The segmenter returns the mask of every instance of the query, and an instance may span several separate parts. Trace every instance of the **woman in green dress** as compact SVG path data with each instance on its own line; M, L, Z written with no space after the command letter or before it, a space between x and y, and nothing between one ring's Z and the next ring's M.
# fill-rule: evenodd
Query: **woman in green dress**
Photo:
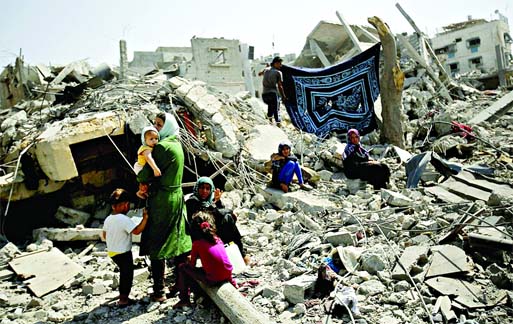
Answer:
M153 158L163 174L159 177L154 177L153 170L147 165L137 174L137 181L141 183L150 183L148 202L148 210L149 218L145 229L142 233L140 247L140 255L146 255L150 256L154 292L152 297L154 301L165 301L164 289L165 259L182 257L190 252L192 245L190 237L186 232L186 209L183 198L183 193L181 188L184 163L184 155L182 147L178 139L179 128L175 117L168 113L159 113L155 119L155 126L159 132L160 140L155 146L152 152Z

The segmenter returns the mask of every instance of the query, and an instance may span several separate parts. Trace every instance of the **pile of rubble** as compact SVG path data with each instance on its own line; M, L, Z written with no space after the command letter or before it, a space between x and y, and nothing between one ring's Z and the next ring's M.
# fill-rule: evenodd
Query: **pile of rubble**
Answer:
M10 242L0 250L2 323L64 322L109 323L113 318L126 322L224 323L226 317L202 296L193 309L173 310L174 298L160 304L149 302L150 281L145 260L134 253L138 266L132 295L140 302L123 310L113 306L119 277L99 237L102 221L110 212L104 200L114 184L135 185L129 165L141 130L160 109L174 113L182 124L181 139L188 159L187 170L194 176L222 177L224 185L223 203L238 214L238 225L254 265L236 276L241 292L261 314L281 323L359 322L366 323L507 323L513 315L512 223L513 163L509 155L513 153L511 116L507 112L513 101L502 91L484 93L459 83L450 88L453 103L440 96L432 79L418 75L402 93L408 144L407 150L378 143L378 133L367 134L362 141L376 159L388 164L392 171L390 187L377 192L364 182L345 178L341 158L346 140L335 135L325 140L297 131L286 118L281 129L266 123L264 104L244 93L231 97L200 82L176 77L169 79L159 73L140 79L101 81L95 86L85 86L69 102L57 100L69 85L74 88L98 77L85 71L82 80L69 80L78 70L65 68L31 90L32 97L21 100L1 113L2 158L1 197L6 202L23 203L24 199L61 191L62 196L52 211L58 221L34 231L33 243L21 245L23 252ZM306 180L314 187L313 191L293 190L286 194L268 187L264 164L285 138L294 143L293 151L301 160ZM96 170L92 153L113 155ZM62 91L49 96L45 90L37 96L35 89L53 89L60 85ZM497 112L477 122L473 121L484 110ZM200 163L208 163L214 174L206 174ZM8 228L10 213L2 221L4 231ZM97 151L81 144L90 141ZM61 86L64 80L75 83Z

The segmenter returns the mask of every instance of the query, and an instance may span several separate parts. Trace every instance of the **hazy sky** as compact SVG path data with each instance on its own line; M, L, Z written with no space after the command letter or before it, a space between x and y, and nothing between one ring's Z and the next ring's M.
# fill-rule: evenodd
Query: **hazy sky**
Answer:
M255 47L256 56L278 53L299 53L304 45L306 37L320 20L338 22L336 11L340 12L349 23L367 25L367 17L377 16L387 22L393 33L406 32L410 33L414 31L394 5L398 2L424 32L431 36L444 25L466 20L468 15L489 20L497 18L493 11L498 10L509 19L510 25L513 25L513 0L393 0L361 0L353 1L331 0L265 0L255 1L233 0L78 0L0 0L1 15L0 24L0 67L12 63L21 47L26 63L64 64L87 58L89 63L93 65L103 62L115 65L119 63L119 39L126 39L128 48L128 59L132 59L134 50L153 51L160 46L190 46L190 37L220 37L239 40Z

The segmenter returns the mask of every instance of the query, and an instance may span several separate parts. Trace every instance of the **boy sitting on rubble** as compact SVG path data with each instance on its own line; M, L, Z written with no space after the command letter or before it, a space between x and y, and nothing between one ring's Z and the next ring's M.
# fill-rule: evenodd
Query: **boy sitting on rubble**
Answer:
M129 193L123 189L116 189L111 195L109 200L112 207L112 214L107 217L104 223L102 235L103 239L106 240L108 254L119 268L120 276L119 293L120 291L119 299L117 303L118 306L125 307L133 302L129 298L132 285L134 272L132 250L132 234L140 234L146 226L148 215L146 209L143 210L143 220L137 225L125 214L130 210Z
M154 147L159 141L159 133L154 126L148 126L143 129L141 136L141 140L142 144L139 148L137 152L137 161L134 166L134 170L137 175L147 163L148 163L153 170L155 178L161 176L161 172L154 160L152 156L152 151ZM147 198L148 185L143 183L139 184L139 190L136 194L139 198L143 199Z

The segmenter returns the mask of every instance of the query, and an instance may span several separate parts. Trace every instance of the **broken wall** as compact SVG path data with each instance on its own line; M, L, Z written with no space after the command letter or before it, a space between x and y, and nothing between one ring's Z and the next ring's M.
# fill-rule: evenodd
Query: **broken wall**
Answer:
M193 63L184 77L193 80L200 80L226 92L232 94L246 90L246 86L244 77L240 43L238 40L233 40L213 38L192 38L191 42L193 54Z
M470 26L441 33L431 39L432 46L446 70L452 74L458 73L462 74L477 70L486 73L497 72L497 58L495 48L497 44L503 48L507 57L511 57L511 43L505 43L506 35L510 33L508 24L501 20L494 20L494 21L471 25Z

